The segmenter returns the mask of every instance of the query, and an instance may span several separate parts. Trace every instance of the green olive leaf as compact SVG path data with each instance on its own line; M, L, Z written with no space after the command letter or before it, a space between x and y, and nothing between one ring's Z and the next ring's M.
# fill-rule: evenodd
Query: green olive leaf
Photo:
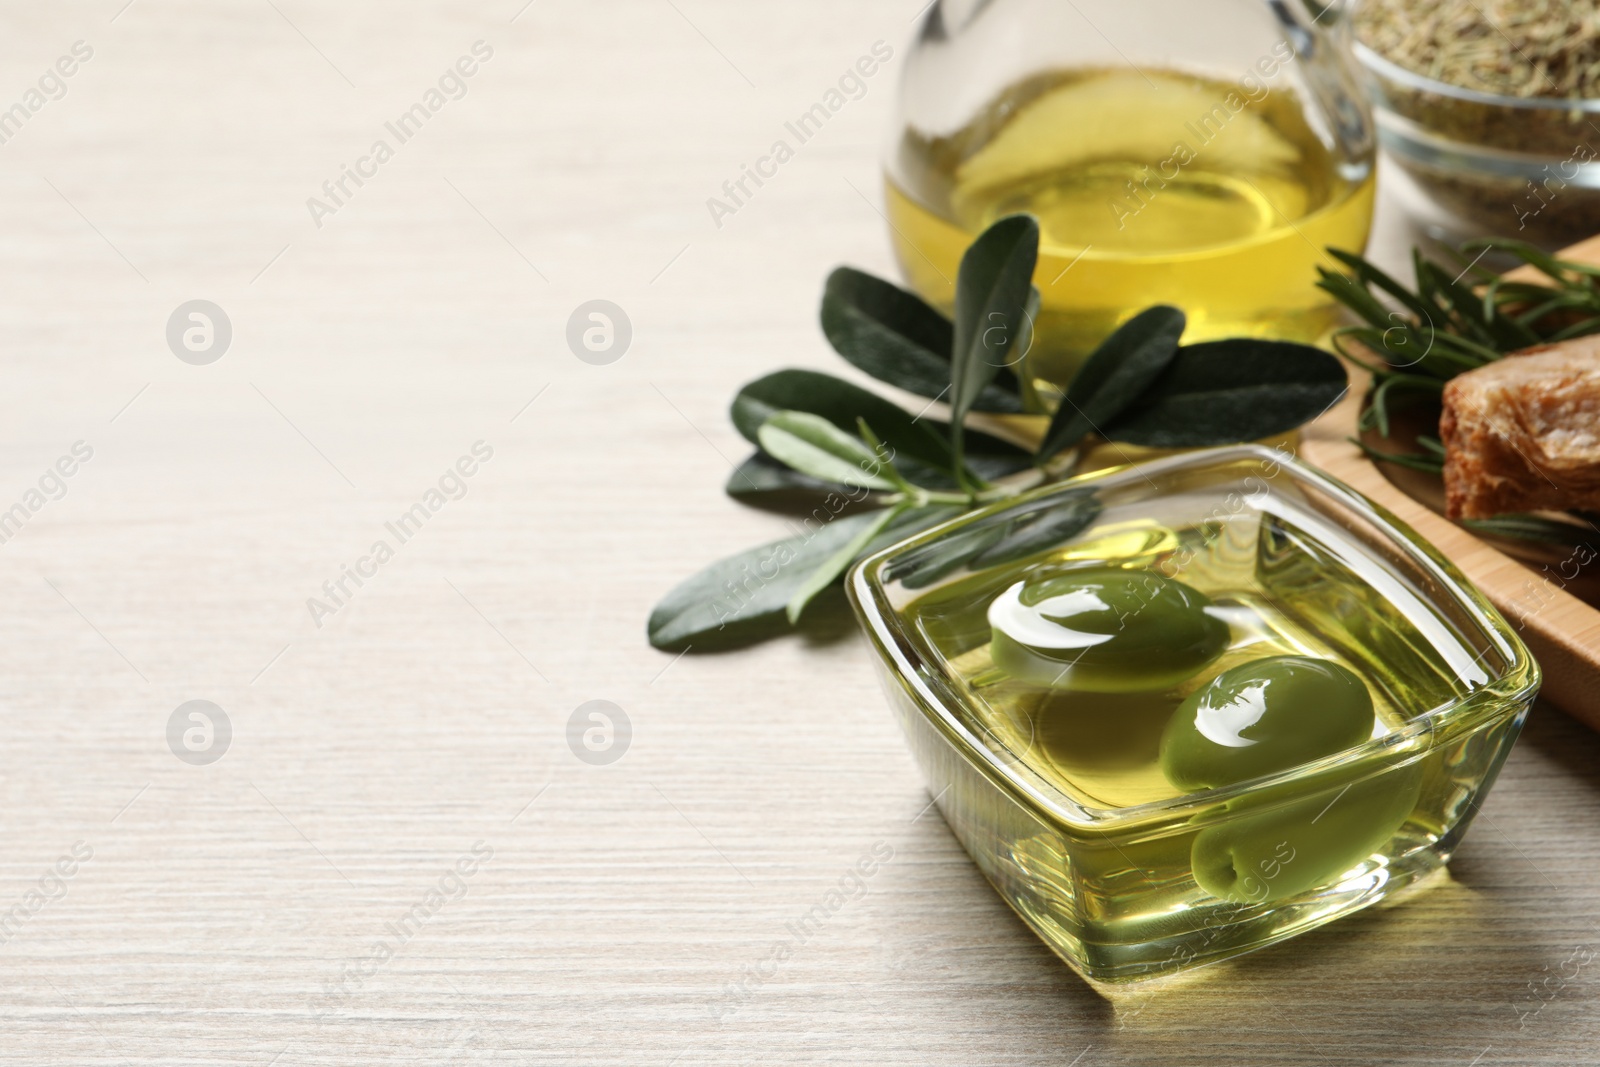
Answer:
M954 337L950 366L950 403L954 448L958 458L962 453L962 428L966 415L1003 368L1009 370L1021 351L1013 342L1024 341L1031 331L1025 316L1033 289L1032 278L1038 255L1039 225L1032 216L1013 214L991 225L973 242L961 259L957 285Z
M725 485L725 492L731 497L749 505L782 512L805 511L817 503L828 502L830 506L838 506L838 497L857 504L869 498L870 492L841 483L824 481L805 475L759 451L750 455L731 472ZM1006 442L984 435L969 433L966 466L977 476L991 482L1030 468L1034 465L1028 453ZM896 457L895 466L908 481L924 489L946 491L958 489L960 485L946 471L925 466L902 455Z
M1033 466L1032 457L1024 450L988 435L968 430L965 435L966 447L965 463L967 468L986 480L992 482ZM947 485L933 483L916 477L914 468L907 465L901 468L915 484L935 489L953 487L954 483Z
M895 450L895 455L909 457L936 469L949 471L954 463L951 447L939 428L940 424L916 418L883 397L829 374L786 368L746 384L735 397L729 413L735 426L748 441L759 444L758 429L775 413L786 410L806 412L822 417L843 431L854 435L858 419L865 419L886 444Z
M751 454L730 473L725 489L728 496L750 505L779 511L806 510L833 493L858 503L871 495L866 491L840 483L823 481L798 472L758 450Z
M1120 415L1158 378L1176 356L1187 316L1175 307L1157 305L1140 312L1108 336L1091 354L1071 382L1035 456L1041 462L1071 446Z
M1181 347L1163 374L1128 409L1100 430L1112 441L1161 448L1194 448L1249 441L1293 430L1323 413L1341 398L1349 385L1345 369L1337 358L1315 347L1287 342L1239 338Z
M871 516L874 521L862 524L854 536L805 578L786 605L786 617L791 625L797 623L805 609L817 595L832 585L888 525L900 515L902 508L880 510Z
M653 609L646 628L652 646L675 652L693 647L702 651L739 646L774 636L788 628L787 607L799 589L843 547L856 539L862 529L881 520L881 511L839 516L820 506L799 522L794 536L746 550L713 564L673 588ZM916 532L957 516L963 509L956 507L936 507L911 510L890 521L857 555L862 558Z
M1028 298L1023 310L1023 320L1017 338L1012 344L1014 354L1011 358L1011 368L1018 367L1022 358L1031 351L1037 336L1037 326L1042 307L1042 294L1036 286L1030 285Z
M942 398L950 388L954 329L948 319L914 295L880 278L843 266L828 276L820 312L821 326L831 345L843 358L874 378L923 397ZM1022 410L1016 377L1005 370L973 400L974 410L1015 414Z
M975 566L986 567L1016 561L1054 548L1078 535L1100 515L1103 506L1093 491L1086 489L1065 494L1049 503L1014 516L1008 523L1005 535L974 558L972 562Z
M1074 491L1020 513L1003 522L974 525L896 559L883 575L885 580L898 581L907 589L923 589L936 583L965 566L980 568L1006 564L1054 548L1078 535L1098 518L1103 507L1092 490Z
M932 585L951 574L1003 540L1007 533L1006 527L1002 524L973 526L951 534L935 543L924 546L894 561L882 574L885 581L897 581L907 589L921 589Z
M881 474L885 464L876 453L860 439L843 431L823 417L806 412L782 411L769 417L756 433L762 449L774 458L813 478L869 489L894 490L897 482Z

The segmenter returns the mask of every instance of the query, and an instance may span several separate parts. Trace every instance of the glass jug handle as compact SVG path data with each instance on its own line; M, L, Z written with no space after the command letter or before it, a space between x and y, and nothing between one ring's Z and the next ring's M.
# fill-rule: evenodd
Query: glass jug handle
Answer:
M1370 111L1364 106L1347 45L1349 0L1264 0L1298 58L1306 87L1320 102L1333 127L1329 132L1343 146L1345 158L1370 159L1375 137ZM1353 180L1361 175L1345 175Z

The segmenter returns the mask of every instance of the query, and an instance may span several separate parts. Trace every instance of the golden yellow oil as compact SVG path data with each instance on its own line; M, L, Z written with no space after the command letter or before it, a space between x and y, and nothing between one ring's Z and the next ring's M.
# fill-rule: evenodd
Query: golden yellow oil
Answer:
M1087 806L1113 810L1180 796L1158 766L1161 737L1182 700L1226 670L1276 654L1310 656L1335 661L1364 679L1376 709L1374 738L1399 730L1412 717L1465 693L1450 664L1470 664L1470 653L1458 646L1442 649L1402 612L1375 605L1371 587L1341 563L1324 563L1313 541L1281 519L1268 531L1255 531L1245 522L1223 527L1173 528L1148 519L1100 525L1082 542L1057 549L1032 564L947 585L912 602L905 611L961 684L968 710L990 742L1014 754L1055 787ZM1188 559L1180 578L1211 597L1213 614L1227 622L1231 636L1226 652L1199 673L1169 690L1116 694L1054 691L1011 680L994 667L989 651L987 608L995 595L1025 574L1069 570L1088 562L1164 572L1172 559ZM1346 619L1353 605L1360 605L1363 630L1354 642Z
M1267 597L1250 590L1236 589L1218 593L1213 613L1227 620L1232 636L1228 650L1202 672L1170 690L1114 694L1051 691L1005 679L984 684L978 681L996 676L987 644L952 660L951 667L969 684L968 695L990 738L1015 753L1060 790L1089 806L1111 809L1128 807L1183 795L1167 781L1159 765L1160 743L1168 723L1184 699L1226 670L1269 656L1299 655L1331 660L1353 670L1362 670L1315 633L1286 614ZM1394 703L1389 690L1369 683L1376 714L1374 738L1403 727L1406 716Z
M977 853L1001 857L992 877L1016 890L1008 899L1037 928L1116 977L1139 977L1266 943L1382 895L1392 878L1402 885L1440 867L1453 843L1447 836L1480 784L1491 778L1521 720L1441 743L1433 735L1407 736L1412 720L1469 693L1486 678L1470 648L1419 600L1408 594L1393 602L1378 592L1383 565L1361 557L1316 516L1285 506L1282 514L1189 525L1115 515L1068 546L935 585L900 607L927 659L954 683L962 723L986 744L1086 808L1117 813L1180 796L1159 769L1160 738L1182 699L1222 671L1265 655L1298 654L1332 659L1361 676L1375 702L1374 737L1393 737L1387 756L1349 768L1348 780L1326 779L1301 793L1289 786L1240 797L1175 824L1135 821L1094 831L1067 830L1007 815L1007 807L957 812L966 827L984 827ZM1206 593L1231 627L1228 651L1198 675L1168 691L1130 694L1052 692L999 677L990 657L987 606L1001 591L1030 574L1106 564L1170 574L1180 560L1179 579ZM1271 866L1241 868L1241 893L1223 898L1201 887L1195 865L1233 856L1251 835L1283 849Z
M1127 317L1154 303L1171 303L1189 313L1188 341L1243 335L1314 341L1333 321L1332 304L1313 283L1328 246L1364 250L1372 219L1374 183L1370 162L1341 163L1309 124L1300 101L1290 89L1247 90L1244 86L1171 70L1061 70L1036 76L1007 90L955 134L930 139L909 128L900 139L887 189L888 213L899 263L914 290L938 307L951 308L959 259L977 232L1004 215L1027 211L1038 218L1043 235L1035 281L1042 295L1041 319L1027 369L1045 404L1093 346Z

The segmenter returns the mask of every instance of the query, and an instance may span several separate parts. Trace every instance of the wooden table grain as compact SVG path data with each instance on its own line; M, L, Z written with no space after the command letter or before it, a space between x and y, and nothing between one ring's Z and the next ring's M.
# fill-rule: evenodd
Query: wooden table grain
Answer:
M0 1064L754 1064L1594 1064L1599 1031L1600 738L1540 706L1443 885L1167 988L1102 998L1055 960L992 892L937 817L878 692L863 642L846 627L731 655L666 657L645 645L642 621L660 593L710 559L780 533L779 519L733 505L719 488L745 449L724 415L735 386L781 364L841 370L814 324L821 279L839 261L890 273L876 170L898 62L922 0L823 0L790 6L715 0L475 0L471 3L278 0L68 0L5 6L0 107L23 104L0 145L0 332L6 372L0 403L1 588ZM896 57L733 213L715 220L707 205L880 40ZM582 362L566 341L573 311L599 298L625 309L632 343L614 363ZM205 365L177 358L168 319L193 300L213 301L232 327L226 352ZM632 730L621 759L593 765L569 741L569 722L596 699L621 707ZM211 701L232 729L223 758L205 765L184 742L188 701ZM821 902L828 922L797 937L794 922ZM1391 257L1405 242L1391 215L1378 236Z

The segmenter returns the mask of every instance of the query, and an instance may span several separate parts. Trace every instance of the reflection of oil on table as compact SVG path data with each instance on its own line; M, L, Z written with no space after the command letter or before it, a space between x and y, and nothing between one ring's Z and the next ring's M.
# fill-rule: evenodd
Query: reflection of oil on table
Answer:
M1564 590L1559 564L1542 573L1507 556L1402 492L1351 442L1362 403L1362 388L1358 385L1343 402L1306 431L1300 448L1303 456L1390 510L1418 531L1466 573L1514 625L1533 652L1544 673L1544 696L1591 726L1600 729L1600 611ZM1600 262L1600 237L1573 247L1565 254L1583 261Z

